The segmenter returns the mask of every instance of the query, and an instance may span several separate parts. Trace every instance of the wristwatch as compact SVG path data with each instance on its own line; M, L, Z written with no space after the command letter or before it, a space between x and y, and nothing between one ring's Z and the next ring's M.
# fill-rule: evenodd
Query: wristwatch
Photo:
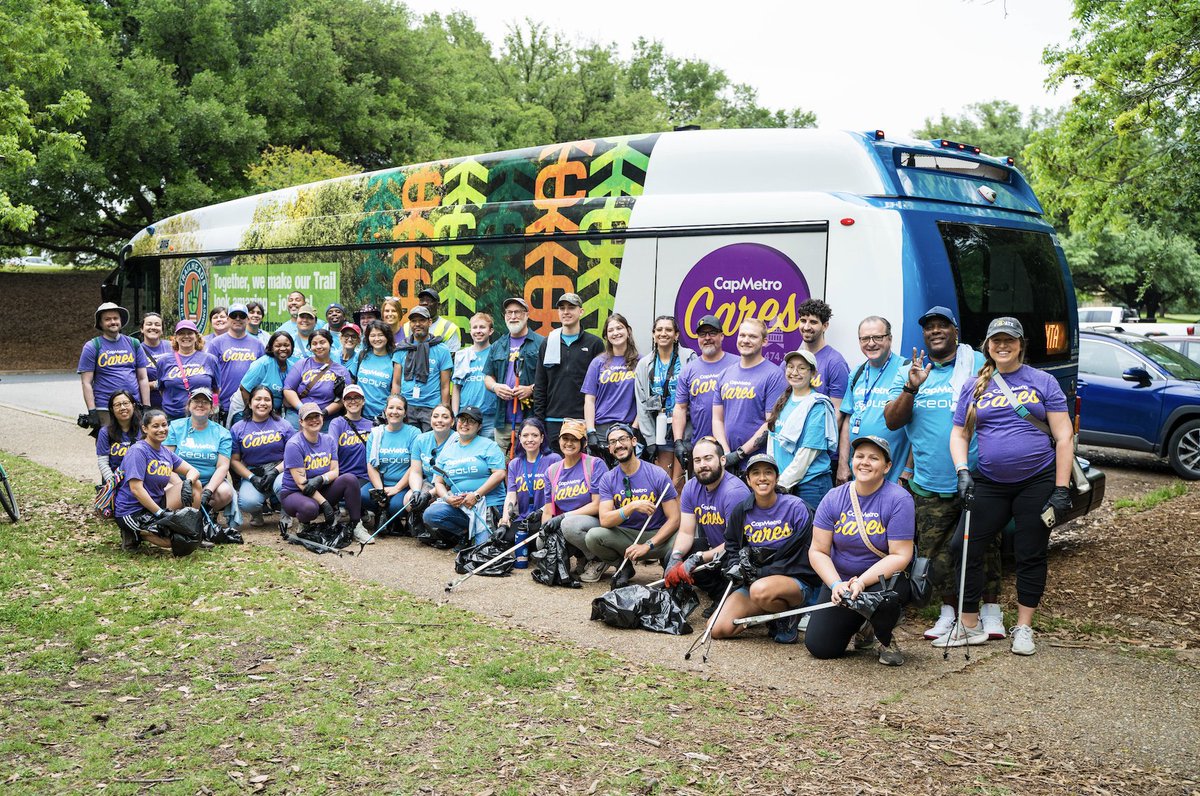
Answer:
M902 388L902 391L910 394L915 396L918 392L918 388L912 387L906 383Z

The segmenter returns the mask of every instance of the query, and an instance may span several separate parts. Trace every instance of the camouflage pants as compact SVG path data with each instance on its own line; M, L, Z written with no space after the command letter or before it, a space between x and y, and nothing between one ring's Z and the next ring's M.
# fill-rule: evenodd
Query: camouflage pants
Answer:
M949 605L957 598L961 544L955 544L956 537L961 538L963 519L961 501L957 498L925 497L913 494L916 517L917 554L931 558L930 581L935 594L940 594ZM984 602L997 602L1002 588L1001 549L1003 534L994 534L985 557Z

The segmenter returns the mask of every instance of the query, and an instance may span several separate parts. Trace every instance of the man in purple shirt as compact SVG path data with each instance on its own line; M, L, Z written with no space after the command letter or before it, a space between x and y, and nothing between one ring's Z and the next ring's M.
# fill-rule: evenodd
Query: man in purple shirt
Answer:
M148 357L140 343L122 334L121 329L129 322L128 310L113 303L103 303L95 312L95 328L102 334L87 341L82 348L77 370L81 378L82 393L90 424L94 432L109 423L107 405L112 394L123 389L139 397L141 405L149 407Z
M832 313L830 306L820 299L809 299L796 308L804 348L815 355L817 362L817 374L813 377L812 387L818 392L828 396L833 404L836 416L840 418L840 405L846 393L850 368L844 357L835 349L827 343L825 339Z
M685 364L678 377L675 406L672 417L673 431L677 459L683 463L687 452L689 420L691 429L690 440L698 440L712 434L712 406L717 393L718 379L726 369L738 362L738 357L723 350L724 335L720 321L715 315L707 315L700 319L696 332L701 350L701 356Z
M243 304L232 304L227 312L228 326L227 332L216 337L208 347L208 351L218 362L218 388L221 416L227 419L226 426L231 427L238 418L231 417L229 412L231 399L237 393L242 379L249 368L265 351L263 344L256 338L247 333L249 314L247 306Z
M723 595L727 583L719 570L694 572L697 566L710 562L724 552L726 523L733 509L751 498L751 491L740 479L724 470L723 463L724 450L713 437L703 437L694 444L692 454L695 477L685 484L680 501L681 511L680 527L667 565L666 584L668 588L680 583L694 584L704 590L715 602Z
M722 373L718 381L718 391L712 407L713 435L727 452L725 456L725 466L735 470L740 462L764 448L766 437L766 416L788 387L783 370L763 356L762 351L766 338L766 325L758 318L746 318L738 331L737 345L741 359Z

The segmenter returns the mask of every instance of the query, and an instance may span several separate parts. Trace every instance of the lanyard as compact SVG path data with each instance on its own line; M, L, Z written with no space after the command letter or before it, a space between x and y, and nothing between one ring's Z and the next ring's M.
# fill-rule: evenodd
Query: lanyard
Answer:
M862 410L866 409L874 388L883 376L891 362L893 354L889 353L888 359L880 369L878 374L873 382L870 382L866 389L865 396L865 400L863 401ZM856 405L856 415L859 408ZM868 371L870 367L868 364Z
M537 471L538 465L542 456L540 450L531 467L526 459L523 463L525 486L532 494L533 488L533 476Z

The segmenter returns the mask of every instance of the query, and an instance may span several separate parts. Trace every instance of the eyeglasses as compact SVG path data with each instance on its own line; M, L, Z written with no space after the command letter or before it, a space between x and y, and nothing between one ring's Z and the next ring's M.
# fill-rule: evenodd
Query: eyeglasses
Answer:
M891 334L860 336L858 339L860 344L881 343L885 341L891 337Z
M700 339L719 336L721 333L720 331L712 330L702 330L697 332L697 338Z
M633 437L629 435L624 435L614 438L609 438L607 442L607 447L611 449L616 445L625 443L633 440Z

